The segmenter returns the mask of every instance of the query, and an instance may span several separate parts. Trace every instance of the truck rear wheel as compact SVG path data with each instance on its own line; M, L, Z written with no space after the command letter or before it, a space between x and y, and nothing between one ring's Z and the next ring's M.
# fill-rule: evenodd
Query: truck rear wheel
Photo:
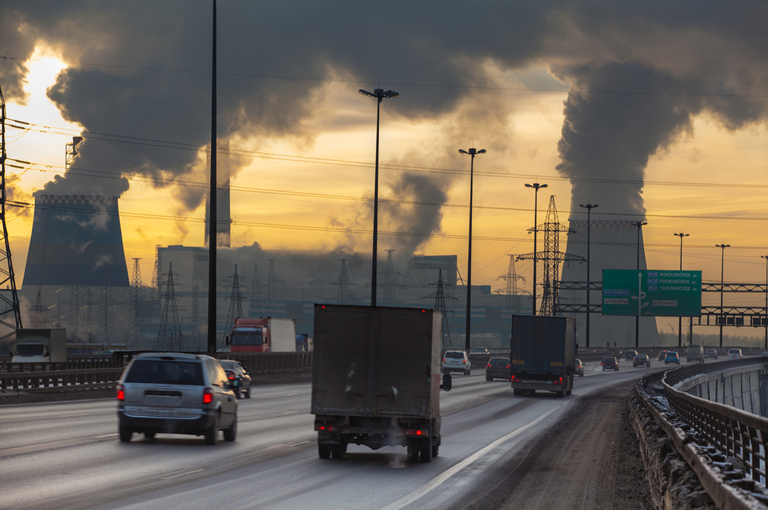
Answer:
M522 390L515 388L514 391L514 395L517 396L521 396L522 394Z
M432 458L432 449L431 438L424 438L419 441L419 454L421 463L426 463L431 462Z
M339 460L343 458L346 452L346 445L342 444L343 445L337 445L331 446L331 454L333 459L335 459Z
M432 457L434 458L438 457L439 453L439 445L433 445L432 448Z
M416 440L411 439L406 443L407 451L407 458L408 462L418 462L419 452L418 444Z
M329 445L322 444L318 444L318 454L321 459L329 459L331 455L331 446Z

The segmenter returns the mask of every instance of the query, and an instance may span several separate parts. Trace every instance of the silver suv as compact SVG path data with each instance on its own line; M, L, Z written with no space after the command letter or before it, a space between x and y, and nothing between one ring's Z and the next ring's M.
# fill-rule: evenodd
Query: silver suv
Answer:
M444 355L442 370L443 370L443 374L447 374L453 371L463 372L466 376L471 374L471 364L467 354L463 351L446 351Z
M127 366L118 382L117 390L119 429L120 441L129 442L134 432L143 434L148 438L153 438L158 433L169 433L203 435L207 444L215 445L218 440L218 432L223 428L225 441L234 441L236 436L238 402L225 372L216 359L203 355L176 353L145 353L139 355Z

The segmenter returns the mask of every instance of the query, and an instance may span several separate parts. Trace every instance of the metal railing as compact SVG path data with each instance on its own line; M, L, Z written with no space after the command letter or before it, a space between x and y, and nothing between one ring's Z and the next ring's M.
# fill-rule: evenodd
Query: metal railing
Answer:
M0 391L60 391L105 388L115 387L125 367L140 352L120 352L117 356L69 356L67 363L39 363L11 364L9 358L0 363ZM306 372L311 371L312 363L312 352L287 352L285 353L215 353L216 359L234 359L239 361L253 374L268 374Z
M692 377L739 367L759 366L766 367L768 360L748 358L702 365L686 367L666 372L661 381L668 402L677 415L695 431L696 441L699 445L713 447L726 457L733 457L742 461L749 478L755 482L765 485L766 475L766 443L768 443L768 419L727 405L709 401L689 394L676 387Z

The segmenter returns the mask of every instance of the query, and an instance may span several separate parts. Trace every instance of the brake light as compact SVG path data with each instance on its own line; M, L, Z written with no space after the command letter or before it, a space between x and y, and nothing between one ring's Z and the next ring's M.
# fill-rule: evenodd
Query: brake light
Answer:
M205 388L203 394L203 404L209 404L213 402L213 390L210 388Z
M316 425L315 427L315 431L325 431L332 432L337 430L337 427L332 426L320 425Z
M466 364L466 360L463 359L462 362L464 364Z
M120 401L124 401L125 397L125 390L123 385L122 384L117 386L117 399Z
M510 377L510 381L513 382L515 382L517 379L515 375L511 375Z
M227 373L228 378L230 381L235 379L235 375L234 372L230 371L225 372Z
M511 365L508 364L506 367L508 369L509 369Z
M427 435L428 431L427 430L409 429L405 429L403 433L407 436L422 436Z
M487 368L492 368L490 363L488 363Z
M443 363L446 363L446 359L444 357Z

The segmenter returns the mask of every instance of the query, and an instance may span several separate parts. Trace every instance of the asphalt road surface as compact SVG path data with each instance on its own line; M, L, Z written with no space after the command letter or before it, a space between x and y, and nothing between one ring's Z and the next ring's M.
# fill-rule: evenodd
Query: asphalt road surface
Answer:
M631 362L623 361L619 372L601 372L598 362L587 363L586 377L576 377L573 394L562 399L548 393L516 398L506 381L485 382L484 371L475 367L471 376L454 375L454 388L440 397L443 420L440 456L428 464L408 464L403 446L375 450L351 444L343 460L319 460L310 406L310 385L306 383L256 387L252 400L240 399L238 441L208 447L200 436L159 435L152 441L136 434L131 443L121 443L117 436L116 402L103 400L0 406L0 508L229 508L310 509L493 508L580 508L645 508L642 498L644 480L632 452L632 435L624 419L628 387L649 369L631 368ZM662 370L664 365L656 362L651 370Z

